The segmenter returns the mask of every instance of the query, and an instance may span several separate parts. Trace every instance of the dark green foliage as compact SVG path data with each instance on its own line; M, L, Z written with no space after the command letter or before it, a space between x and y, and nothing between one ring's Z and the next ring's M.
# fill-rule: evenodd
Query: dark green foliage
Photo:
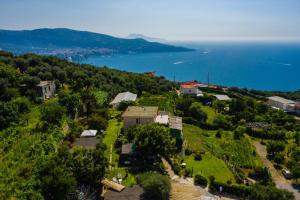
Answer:
M295 199L294 195L291 193L285 190L281 190L273 186L265 186L257 184L256 184L251 188L251 192L249 195L249 199L252 200L275 200L273 199L280 200L291 200Z
M198 161L202 160L202 156L201 152L196 152L194 155L194 159Z
M59 103L60 105L65 107L67 111L67 113L70 117L74 118L76 114L82 105L81 98L80 100L80 95L75 93L76 94L68 94L61 92L59 94Z
M247 186L242 185L228 184L218 182L214 181L210 181L210 186L209 186L211 190L215 192L219 192L221 186L222 188L222 193L225 193L235 195L241 197L247 197L251 192L251 188Z
M272 181L271 179L271 175L266 167L257 167L248 175L252 178L259 181L260 183L265 185L266 184L270 183Z
M268 154L272 154L280 152L284 150L285 146L284 142L280 141L271 141L267 143L267 150Z
M0 130L9 126L11 123L19 121L18 120L19 114L18 110L18 106L15 104L11 102L5 103L0 101Z
M107 165L107 161L104 155L104 151L103 147L99 146L97 146L96 150L82 149L78 149L73 152L72 157L70 164L73 173L78 181L79 182L89 185L96 185L99 180L103 177L105 172L105 168Z
M232 127L233 126L231 120L229 116L223 115L217 115L217 117L215 118L213 122L213 126L216 128L220 128L226 130L230 130Z
M293 177L298 183L298 179L300 178L300 164L298 163L294 163L296 164L292 167L291 172L293 176Z
M41 187L42 193L45 199L48 200L64 200L68 194L70 192L75 190L76 184L77 184L72 172L65 164L60 162L57 158L52 158L43 165L39 173L41 183Z
M132 106L136 105L134 101L124 101L120 102L117 108L119 111L125 111L126 110L128 106Z
M221 138L222 136L222 130L220 129L216 132L216 136L215 134L216 138Z
M134 137L133 141L135 144L138 152L140 152L144 157L151 156L158 156L158 155L167 157L175 153L175 142L172 138L170 134L169 129L165 127L158 124L148 124L144 125L140 125L128 130L128 135L134 135Z
M141 184L145 191L144 196L148 199L164 200L168 200L169 199L169 195L171 188L171 186L170 181L168 177L157 173L146 173L138 176L137 179L138 183Z
M246 132L246 127L242 126L238 126L234 131L234 139L240 139L242 136L243 138L243 136Z
M90 130L91 129L97 130L99 131L103 130L104 131L107 127L108 123L106 119L101 116L96 115L92 115L91 117L87 119L87 124Z
M196 176L195 174L194 180L195 184L200 185L206 187L208 182L206 178L198 174Z
M296 147L292 152L291 156L293 159L294 160L298 162L300 161L300 148L298 147Z
M65 113L65 108L61 106L57 103L56 102L52 102L50 103L46 103L42 108L42 114L41 118L43 121L53 125L58 125L63 117Z
M206 123L207 117L207 115L201 108L202 105L200 103L196 102L195 103L191 103L193 104L189 107L189 112L191 117L192 117L200 123L198 124L202 124Z

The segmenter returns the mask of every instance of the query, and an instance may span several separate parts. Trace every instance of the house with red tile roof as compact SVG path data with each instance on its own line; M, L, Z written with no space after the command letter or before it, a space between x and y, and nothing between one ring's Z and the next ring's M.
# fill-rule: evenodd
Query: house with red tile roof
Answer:
M195 81L187 81L189 82L184 82L180 84L180 94L193 94L198 96L202 96L202 91L198 88L200 87L200 83L199 83Z

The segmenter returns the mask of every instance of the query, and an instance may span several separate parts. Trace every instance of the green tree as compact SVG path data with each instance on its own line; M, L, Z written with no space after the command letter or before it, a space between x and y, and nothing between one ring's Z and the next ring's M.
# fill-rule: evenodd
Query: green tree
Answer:
M65 164L59 162L58 159L54 158L48 161L43 165L41 170L40 170L39 174L41 185L42 194L46 200L64 200L68 194L70 192L75 190L75 187L77 183L70 169L65 166Z
M246 127L242 126L238 126L234 131L234 139L240 139L242 136L243 138L243 136L246 132Z
M202 107L201 103L195 102L189 107L189 112L191 116L192 117L197 120L200 124L202 124L206 123L207 119L207 114L203 111L201 107Z
M233 126L229 116L220 114L221 115L217 115L217 116L213 121L213 126L216 128L220 128L226 130L230 130L232 127Z
M142 174L137 177L138 183L143 187L145 192L144 195L147 199L166 200L170 199L169 198L169 194L171 189L171 186L170 181L168 177L157 173L144 173L146 174Z
M133 127L135 128L130 129L134 134L134 142L136 146L138 151L145 157L150 156L168 156L174 153L175 151L175 140L171 138L169 131L169 129L158 124L147 124L145 125L140 125Z
M298 163L292 168L291 173L293 174L293 178L297 181L295 182L298 182L298 180L300 177L300 166Z
M42 107L41 118L44 122L46 122L55 125L59 124L65 113L65 108L61 106L56 102L49 102L51 103L47 103Z
M76 114L77 114L79 109L82 104L80 97L80 95L76 93L74 94L65 94L64 92L60 92L59 95L59 101L60 105L65 107L67 110L68 115L72 118L75 118Z
M104 149L100 148L99 147L94 150L90 149L76 149L73 153L70 163L71 168L76 177L77 181L85 184L89 184L96 185L97 181L101 180L104 176L105 172L105 167L107 167L107 160L105 156L104 155Z
M99 131L103 130L103 131L107 128L108 124L107 120L101 116L93 114L90 118L88 118L87 122L88 126L90 129L94 129Z
M284 142L280 141L271 141L267 143L267 150L268 154L274 155L276 153L283 151L285 149L285 145Z

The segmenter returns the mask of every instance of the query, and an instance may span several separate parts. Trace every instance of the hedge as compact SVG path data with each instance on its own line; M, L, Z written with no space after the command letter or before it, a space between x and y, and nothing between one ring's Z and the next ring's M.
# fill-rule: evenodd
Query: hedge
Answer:
M249 196L251 191L251 187L242 185L230 185L223 183L217 182L213 181L215 182L210 183L210 189L215 192L220 192L219 189L221 185L222 187L222 193L225 193L235 195L241 197L245 197Z

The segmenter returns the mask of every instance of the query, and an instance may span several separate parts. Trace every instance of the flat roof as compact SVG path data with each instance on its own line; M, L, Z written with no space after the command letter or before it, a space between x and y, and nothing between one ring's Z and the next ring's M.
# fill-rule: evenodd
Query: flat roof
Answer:
M168 114L158 114L155 119L155 122L161 124L168 124L169 120L169 118Z
M122 116L125 117L142 117L140 118L147 117L156 117L158 112L158 107L154 106L129 106L123 114Z
M169 119L169 128L179 130L183 131L181 130L183 130L182 125L182 118L177 116L170 116Z
M217 95L213 95L219 100L224 101L232 100L231 99L228 95L221 95L215 94Z
M279 96L272 96L267 98L270 100L271 100L285 104L295 104L295 101L294 101L287 99L284 98Z
M123 101L135 101L137 97L137 94L136 94L129 92L122 92L124 93L119 93L110 104L117 104Z
M81 137L95 137L97 133L97 130L84 130L81 135Z
M40 87L48 85L52 83L54 81L40 81L40 83L36 85Z

